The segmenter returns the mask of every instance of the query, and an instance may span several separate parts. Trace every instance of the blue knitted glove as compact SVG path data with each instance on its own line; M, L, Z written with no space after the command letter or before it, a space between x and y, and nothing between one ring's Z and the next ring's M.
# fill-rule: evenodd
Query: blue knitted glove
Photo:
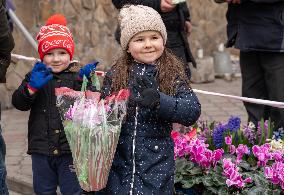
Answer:
M96 67L99 62L95 61L89 64L86 64L85 66L80 69L79 74L80 79L83 79L84 74L88 79L90 77L91 73L95 71L96 69Z
M46 84L49 83L47 82L53 78L53 76L51 73L51 69L46 67L46 65L45 64L41 62L37 62L32 70L30 80L28 84L28 88L34 92L35 92L41 88Z

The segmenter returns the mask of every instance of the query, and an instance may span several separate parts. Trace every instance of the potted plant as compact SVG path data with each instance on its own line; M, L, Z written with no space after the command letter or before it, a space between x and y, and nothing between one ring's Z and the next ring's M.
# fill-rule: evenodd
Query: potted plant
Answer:
M172 131L172 137L175 143L175 153L176 163L175 182L176 194L283 194L284 186L284 160L282 139L283 132L282 128L274 133L272 124L268 121L261 120L256 128L252 123L241 127L241 120L237 117L232 117L224 124L215 122L209 123L199 121L185 133L180 133L176 131Z

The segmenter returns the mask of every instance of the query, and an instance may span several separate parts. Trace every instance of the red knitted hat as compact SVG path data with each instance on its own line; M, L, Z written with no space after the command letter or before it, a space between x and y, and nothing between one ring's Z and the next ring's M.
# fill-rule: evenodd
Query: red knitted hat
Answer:
M63 15L57 14L56 14L52 16L46 21L46 25L41 27L39 32L36 38L37 38L38 42L38 52L41 60L43 60L44 55L49 51L52 49L61 48L65 49L69 54L70 56L70 60L72 60L74 52L74 43L72 34L66 25L67 25L67 23L66 19Z

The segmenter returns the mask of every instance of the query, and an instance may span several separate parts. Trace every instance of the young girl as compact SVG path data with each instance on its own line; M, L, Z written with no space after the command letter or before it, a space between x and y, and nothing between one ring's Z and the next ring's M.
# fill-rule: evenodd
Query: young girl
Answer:
M182 63L172 54L165 48L167 37L166 29L160 15L153 9L149 7L140 5L129 5L122 8L120 12L121 44L124 53L115 63L105 77L102 93L104 97L123 88L129 88L131 92L126 119L122 126L120 137L113 163L109 176L107 186L102 193L112 195L116 194L121 195L131 194L136 195L173 195L175 162L174 161L174 143L170 136L172 127L172 123L179 123L188 126L194 123L199 117L201 110L199 102L189 85Z
M33 186L35 194L55 194L58 184L63 195L78 195L82 193L73 165L73 161L69 145L66 138L58 109L56 105L55 87L68 87L76 90L80 90L82 82L81 81L84 74L87 78L96 67L96 63L87 65L80 69L79 74L72 71L72 64L70 64L74 51L74 44L72 35L70 31L66 26L66 20L64 16L60 15L54 15L48 19L45 26L41 27L40 31L37 37L38 43L38 51L41 61L36 64L30 73L28 73L17 90L13 93L12 100L13 105L18 109L22 111L30 110L28 126L28 154L31 154L32 161L33 181Z

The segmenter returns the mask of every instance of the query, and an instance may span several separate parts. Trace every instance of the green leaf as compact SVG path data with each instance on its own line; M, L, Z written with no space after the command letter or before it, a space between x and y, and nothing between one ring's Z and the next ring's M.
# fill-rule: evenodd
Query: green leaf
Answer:
M229 195L228 188L224 187L220 187L218 191L218 195Z
M182 158L177 158L175 161L176 170L177 168L180 169L184 168L184 166L186 166L188 162L187 161L186 159Z
M91 76L92 86L96 87L97 90L100 90L100 82L98 77L95 72L91 74Z
M214 168L214 172L217 174L222 174L223 170L223 168L219 165L218 165Z
M263 188L269 187L269 183L268 181L264 176L262 172L256 172L253 174L251 174L251 178L252 178L256 186L258 186L265 187Z
M195 175L194 179L195 177L195 183L198 184L202 183L203 176L196 177Z
M264 194L265 195L280 195L281 194L281 190L277 190L265 189Z
M264 125L264 119L262 118L260 122L261 133L261 137L260 141L262 142L258 143L261 145L265 143L266 141L266 133Z
M182 158L177 158L175 161L175 165L176 169L175 172L178 173L184 173L186 172L185 167L188 163L186 159Z
M174 177L174 182L177 183L181 182L183 180L183 176L182 175L178 173L179 174L176 173Z
M204 176L202 180L202 181L204 185L205 186L210 187L208 186L213 186L214 184L213 179L209 176Z
M213 178L215 185L218 186L225 185L226 179L226 178L220 175L214 175Z
M242 168L247 171L251 170L251 168L250 164L245 161L241 161L238 166Z
M257 165L257 161L255 157L253 155L249 155L248 159L247 157L247 161L251 166L251 168Z
M185 180L187 181L183 180L182 183L183 184L182 187L185 188L192 188L195 184L195 180L191 179L193 180Z
M194 167L195 166L194 163L190 162L192 161L187 161L189 162L184 166L186 167L184 167L187 172L191 172L189 171L192 170Z
M248 195L263 195L263 192L266 190L262 187L253 187L248 191Z
M207 191L208 191L214 194L218 194L218 187L210 186L211 187L207 187L206 190ZM203 193L207 195L208 194L210 193L205 192L207 193Z
M233 162L236 160L236 156L228 153L227 153L223 155L223 158L231 159L232 163Z
M202 169L198 166L195 166L197 167L193 167L190 171L189 169L189 173L191 173L193 175L201 174L202 173Z

